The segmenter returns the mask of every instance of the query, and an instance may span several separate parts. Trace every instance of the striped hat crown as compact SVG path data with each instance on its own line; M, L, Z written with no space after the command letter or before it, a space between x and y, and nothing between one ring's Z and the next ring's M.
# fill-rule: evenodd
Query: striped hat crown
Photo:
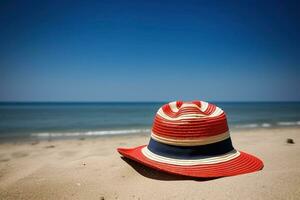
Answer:
M176 101L163 105L158 111L154 119L151 136L152 139L158 142L171 145L180 146L193 146L210 144L218 142L225 140L229 138L229 134L227 122L226 115L224 111L218 107L212 104L202 101L196 101L188 102Z

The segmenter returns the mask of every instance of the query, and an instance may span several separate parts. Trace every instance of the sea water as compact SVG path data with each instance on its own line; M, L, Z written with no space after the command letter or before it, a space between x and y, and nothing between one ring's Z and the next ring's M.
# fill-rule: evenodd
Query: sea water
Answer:
M135 133L150 133L153 118L157 110L165 102L156 102L138 103L132 102L130 103L0 103L0 140L8 138L46 138L85 137L103 135L128 134ZM300 102L213 102L226 112L229 125L231 129L243 128L247 129L254 128L265 128L295 126L300 128Z

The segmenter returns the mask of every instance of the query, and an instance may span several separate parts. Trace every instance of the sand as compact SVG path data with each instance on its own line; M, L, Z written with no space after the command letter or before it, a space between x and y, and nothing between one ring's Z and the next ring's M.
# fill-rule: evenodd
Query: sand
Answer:
M206 199L300 199L300 128L272 129L267 129L233 131L231 134L234 146L239 149L260 157L264 162L265 166L263 170L255 173L204 181L171 175L149 169L133 162L125 162L116 151L116 147L129 147L148 143L148 136L142 135L119 136L80 140L43 141L36 143L23 142L15 143L9 142L0 144L0 199L103 199L195 199L199 200ZM295 144L286 144L286 138L293 138Z

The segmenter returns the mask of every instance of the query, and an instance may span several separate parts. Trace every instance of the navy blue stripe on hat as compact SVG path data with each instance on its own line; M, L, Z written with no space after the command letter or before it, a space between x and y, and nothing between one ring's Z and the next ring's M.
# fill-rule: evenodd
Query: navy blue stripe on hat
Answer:
M215 156L220 156L220 155L228 153L234 149L230 138L228 138L222 141L211 144L195 146L176 146L162 143L155 140L151 138L147 148L153 153L161 156L178 159L202 159Z

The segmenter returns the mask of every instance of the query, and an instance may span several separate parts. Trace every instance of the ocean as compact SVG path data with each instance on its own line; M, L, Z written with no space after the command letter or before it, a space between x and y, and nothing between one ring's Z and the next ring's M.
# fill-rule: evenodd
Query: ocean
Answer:
M164 104L163 102L135 103L130 103L0 103L0 140L19 138L32 138L45 139L60 138L83 137L93 137L103 135L109 135L139 133L149 133L151 128L152 121L155 114L159 107ZM300 102L213 102L226 112L230 129L240 129L263 128L281 127L296 126L300 127Z

